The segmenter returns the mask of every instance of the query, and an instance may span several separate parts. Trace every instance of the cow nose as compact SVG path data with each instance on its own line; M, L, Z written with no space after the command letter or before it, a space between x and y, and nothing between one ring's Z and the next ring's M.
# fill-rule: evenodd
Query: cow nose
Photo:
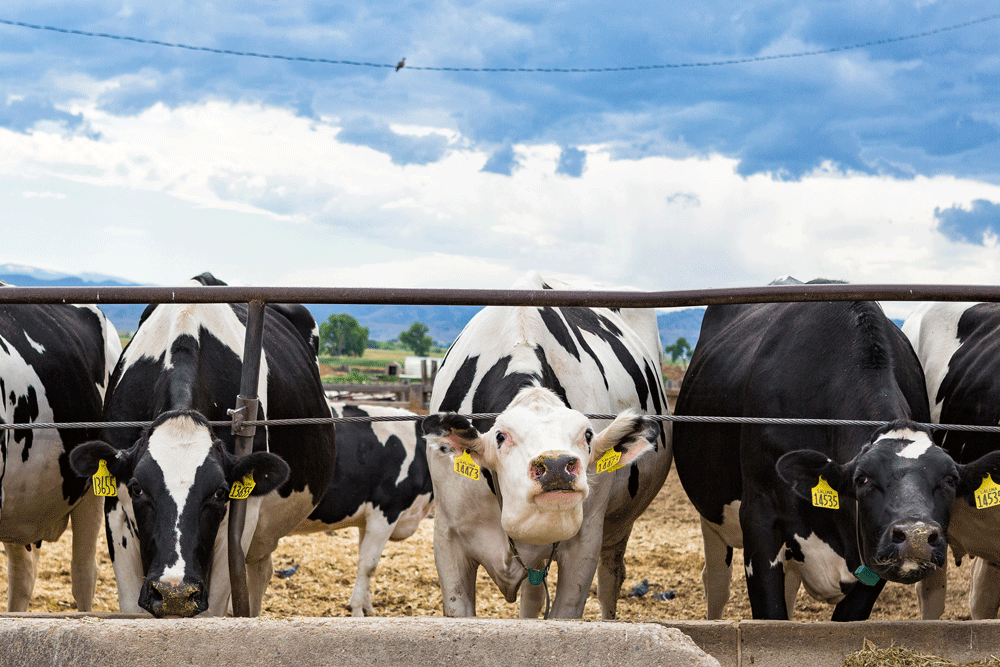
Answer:
M543 491L566 490L576 490L574 485L582 470L582 463L579 457L569 454L544 454L535 458L530 465L530 475L533 480L541 484Z
M207 597L204 593L201 585L194 583L183 581L177 585L161 581L152 581L146 583L139 602L142 607L158 618L168 615L172 616L191 617L207 609Z
M897 548L901 558L911 558L929 560L932 551L943 543L943 536L940 527L935 523L929 523L922 521L906 521L893 525L890 532L892 542Z

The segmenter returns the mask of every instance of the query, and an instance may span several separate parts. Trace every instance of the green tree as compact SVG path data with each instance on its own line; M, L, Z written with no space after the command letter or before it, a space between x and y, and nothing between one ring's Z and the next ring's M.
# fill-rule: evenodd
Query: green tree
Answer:
M433 339L426 333L430 330L426 324L419 322L414 322L408 330L400 333L398 339L400 343L408 349L412 350L416 356L425 356L428 352L433 344Z
M319 325L319 339L320 349L334 356L363 356L364 352L368 345L369 328L361 326L355 318L346 314L335 314Z
M665 352L671 356L671 362L675 364L680 360L682 365L686 366L690 360L693 352L689 342L683 337L679 337L673 345L669 345L665 347Z

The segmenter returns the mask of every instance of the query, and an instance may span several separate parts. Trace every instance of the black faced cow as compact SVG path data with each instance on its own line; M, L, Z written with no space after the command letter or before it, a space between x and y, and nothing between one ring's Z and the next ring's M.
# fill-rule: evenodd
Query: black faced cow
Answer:
M210 428L205 421L226 421L239 392L247 312L245 304L161 304L148 307L114 372L104 412L107 421L155 421L149 430L105 428L104 441L78 447L70 462L80 475L92 475L103 459L116 481L117 498L108 498L105 506L108 543L114 567L121 611L138 613L141 608L155 615L222 615L231 609L225 518L231 489L253 474L242 544L246 554L251 615L259 615L262 596L273 572L271 555L281 537L293 531L319 502L332 479L335 455L333 426L272 426L256 429L252 455L237 458L230 426ZM265 312L259 386L259 418L279 419L332 416L319 379L315 322L305 307L267 304ZM206 286L223 284L208 273L195 279Z
M996 426L1000 420L1000 304L934 303L918 307L906 320L902 329L911 341L924 368L933 423ZM948 538L957 561L967 554L975 557L969 608L973 619L995 618L1000 604L1000 509L996 504L986 503L979 510L973 495L964 495L954 506ZM938 443L961 464L970 463L981 457L1000 450L1000 434L942 430L935 433ZM938 618L944 610L945 575L943 570L937 576L924 582L918 587L924 618ZM981 476L974 482L977 488L986 480Z
M334 477L324 498L296 533L306 533L352 527L359 528L359 561L355 586L350 601L352 616L372 615L371 580L387 542L406 539L416 531L420 522L433 508L432 485L427 463L426 446L419 420L407 421L349 422L337 424L337 458ZM332 407L336 417L354 418L369 417L414 417L413 413L397 408L378 406L363 407L334 403Z
M69 452L97 432L81 429L19 429L0 431L0 477L2 481L0 527L0 538L4 542L8 565L8 611L26 611L35 583L40 542L57 540L72 518L73 534L71 574L74 599L79 610L90 611L96 582L96 544L101 522L101 501L87 491L87 480L80 479L69 469ZM96 307L67 305L5 305L0 305L0 419L5 423L98 422L109 375L122 350L116 331Z
M889 428L675 423L674 448L679 479L700 514L706 559L703 575L709 618L720 618L729 595L733 548L742 548L752 611L755 618L789 619L800 582L814 598L836 605L833 620L858 620L867 618L886 579L912 583L943 565L948 514L963 473L940 448L933 446L927 430L908 421L895 423ZM675 408L678 415L844 419L895 422L897 419L924 422L929 418L922 370L906 338L873 301L710 306ZM801 284L788 278L782 284Z
M623 557L633 522L660 490L671 462L669 427L628 411L656 415L669 413L661 382L658 332L653 311L584 308L487 307L471 320L449 351L435 379L431 399L431 414L425 421L429 463L435 491L435 555L446 616L475 616L475 575L481 564L512 603L521 587L521 616L538 617L545 588L525 581L529 568L541 574L554 554L560 570L550 616L557 618L581 617L594 575L598 571L598 595L604 619L614 617L618 594L625 575ZM524 289L573 288L531 273L515 286ZM499 413L500 417L470 422L458 413ZM586 419L583 414L621 414L610 424Z

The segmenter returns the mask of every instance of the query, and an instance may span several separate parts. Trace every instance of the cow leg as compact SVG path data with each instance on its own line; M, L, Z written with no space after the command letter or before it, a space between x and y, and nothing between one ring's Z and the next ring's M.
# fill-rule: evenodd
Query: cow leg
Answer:
M732 575L732 569L733 549L726 544L713 524L702 517L701 522L705 559L705 563L702 574L702 578L707 607L707 620L713 620L721 619L725 608L729 600Z
M77 610L83 612L91 611L97 578L96 550L98 537L102 525L104 498L87 492L71 513L72 531L72 552L71 579L73 596L77 606Z
M443 611L445 617L476 617L476 573L479 565L467 556L461 548L457 536L452 536L443 521L435 521L434 544L434 557L441 590Z
M374 615L371 590L371 579L374 574L385 547L396 525L389 523L381 512L376 510L370 513L367 519L366 525L359 527L359 551L358 568L355 586L350 601L350 605L352 616L359 617Z
M616 616L617 604L621 589L626 577L626 567L624 561L624 555L631 532L632 526L629 526L622 539L612 546L603 545L597 576L597 592L602 614L602 620L613 620Z
M533 585L525 579L520 586L520 603L519 614L520 618L537 618L542 610L546 593L545 588L551 583L546 580L540 585Z
M974 620L990 619L995 618L1000 607L1000 565L988 561L982 558L976 558L973 562L972 581L969 602L971 615Z
M7 612L23 612L27 611L37 576L37 566L39 551L34 545L26 545L10 543L4 543L7 555L8 573L8 595Z
M796 599L802 580L801 573L794 568L790 568L785 566L785 601L788 620L793 620L794 616Z
M247 576L250 618L260 617L263 596L272 578L274 571L272 552L252 562L247 561Z
M877 584L873 586L868 586L859 582L855 584L841 602L836 605L831 620L839 622L867 620L879 595L886 584L886 580L880 578Z
M947 582L947 557L943 566L933 572L924 579L916 583L915 590L922 620L937 620L944 614Z
M782 532L773 508L766 500L750 498L740 504L740 520L744 543L744 561L748 593L754 619L787 620L788 616L785 594L785 582L784 543L781 537Z
M555 596L550 613L550 619L577 619L582 618L588 596L598 566L602 534L601 524L597 524L598 530L581 531L575 538L562 544L559 548L558 560L560 564ZM571 563L574 567L564 567L564 563Z

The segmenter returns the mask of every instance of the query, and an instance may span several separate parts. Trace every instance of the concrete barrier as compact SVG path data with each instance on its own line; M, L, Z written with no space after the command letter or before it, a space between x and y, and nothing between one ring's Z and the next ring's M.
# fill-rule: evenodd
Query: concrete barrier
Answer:
M384 618L356 619L349 618L273 620L247 619L134 619L112 615L45 617L24 614L0 616L0 663L7 667L54 665L80 667L195 665L218 667L305 667L333 665L340 667L424 666L473 667L512 665L622 667L716 667L718 662L696 646L692 640L678 630L656 624L608 623L573 621L523 621L502 619Z
M692 638L695 643L719 661L722 667L785 667L806 665L810 667L839 667L847 655L866 648L866 640L878 648L901 646L961 663L987 659L1000 653L1000 621L872 621L845 623L822 622L754 621L661 621L664 626L680 630Z
M594 666L791 667L839 667L847 655L866 647L866 641L879 648L902 646L960 663L981 660L1000 654L1000 621L871 621L854 623L743 621L665 621L653 623L562 621L523 621L507 619L378 618L341 618L273 620L247 619L157 619L108 613L102 614L0 614L0 665L12 667L45 665L162 667L166 664L253 667L336 665L346 667L421 666L476 667L497 665Z

